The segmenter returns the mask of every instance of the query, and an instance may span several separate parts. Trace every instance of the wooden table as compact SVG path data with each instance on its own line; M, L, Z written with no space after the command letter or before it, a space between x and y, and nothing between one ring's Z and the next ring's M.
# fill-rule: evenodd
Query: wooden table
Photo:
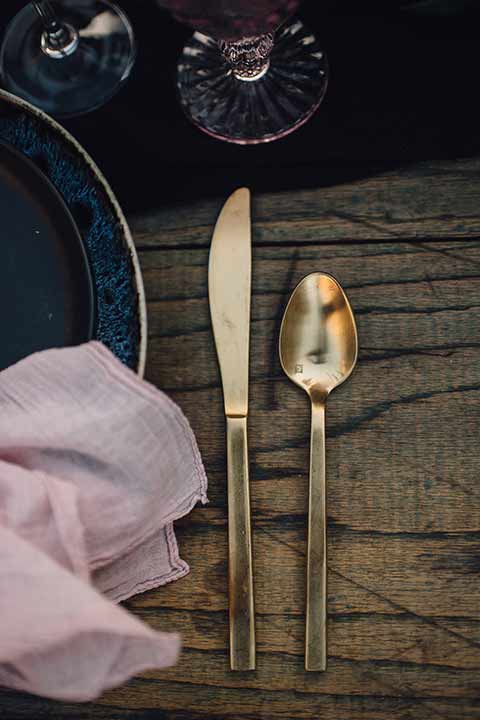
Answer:
M183 557L192 564L192 574L173 585L139 596L127 604L131 610L156 629L181 631L185 644L180 664L164 673L151 672L110 693L95 704L65 705L13 693L0 694L1 718L124 720L469 720L480 717L480 502L479 467L480 377L480 160L427 165L331 189L254 197L254 273L252 317L250 451L257 619L258 669L253 673L231 673L228 661L226 481L222 397L210 326L207 296L207 260L212 227L223 200L161 210L151 216L131 219L144 271L150 318L148 377L180 404L196 432L209 478L209 506L197 509L177 526ZM289 292L304 275L317 269L335 275L347 291L357 317L361 349L356 374L332 396L328 408L329 546L329 668L326 674L306 674L303 669L306 523L309 431L308 398L283 377L277 354L278 327Z

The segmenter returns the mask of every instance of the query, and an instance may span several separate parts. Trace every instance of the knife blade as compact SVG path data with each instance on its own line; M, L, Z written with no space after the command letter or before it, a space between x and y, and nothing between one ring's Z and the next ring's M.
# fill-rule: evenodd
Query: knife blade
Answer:
M249 366L251 283L251 239L250 194L249 189L241 188L228 199L220 213L213 235L209 261L209 296L211 319L222 381L227 429L227 456L229 559L230 663L232 670L250 670L255 668L255 635L249 485L247 429Z

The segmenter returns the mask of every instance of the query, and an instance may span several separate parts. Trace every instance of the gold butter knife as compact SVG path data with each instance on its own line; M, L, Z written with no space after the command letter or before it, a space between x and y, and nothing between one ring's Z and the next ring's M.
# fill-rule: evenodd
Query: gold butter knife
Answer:
M223 387L227 432L229 560L230 660L232 670L253 670L255 666L255 634L248 459L247 426L248 404L250 316L251 290L251 238L250 193L247 188L238 189L227 201L219 216L212 239L209 263L209 298L212 323Z

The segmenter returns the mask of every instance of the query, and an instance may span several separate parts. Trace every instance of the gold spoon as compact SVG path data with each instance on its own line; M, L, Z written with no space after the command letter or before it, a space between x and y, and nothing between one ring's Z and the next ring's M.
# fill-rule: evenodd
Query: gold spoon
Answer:
M294 290L285 311L280 332L280 358L283 369L289 378L307 392L311 399L312 407L307 572L305 669L312 671L325 671L327 666L327 583L325 441L325 405L330 392L347 379L355 367L358 351L358 342L356 326L352 310L344 291L333 277L320 273L313 273L304 278Z

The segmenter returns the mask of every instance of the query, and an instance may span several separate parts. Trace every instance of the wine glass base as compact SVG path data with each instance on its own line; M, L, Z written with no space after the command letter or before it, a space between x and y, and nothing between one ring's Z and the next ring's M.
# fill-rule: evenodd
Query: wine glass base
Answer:
M197 32L185 47L178 66L177 85L183 110L192 123L206 133L218 139L242 145L263 143L282 138L300 127L312 116L323 100L328 84L328 62L316 39L299 20L295 20L278 31L270 58L268 70L258 79L251 81L236 78L228 62L213 39Z
M78 31L74 50L62 54L49 52L42 48L43 26L31 3L24 7L13 19L7 29L0 53L0 75L5 89L26 100L53 116L63 118L85 114L99 107L112 98L128 78L134 65L136 53L133 31L128 18L116 5L108 0L82 0L78 2L64 2L60 0L55 3L55 11L59 22Z

